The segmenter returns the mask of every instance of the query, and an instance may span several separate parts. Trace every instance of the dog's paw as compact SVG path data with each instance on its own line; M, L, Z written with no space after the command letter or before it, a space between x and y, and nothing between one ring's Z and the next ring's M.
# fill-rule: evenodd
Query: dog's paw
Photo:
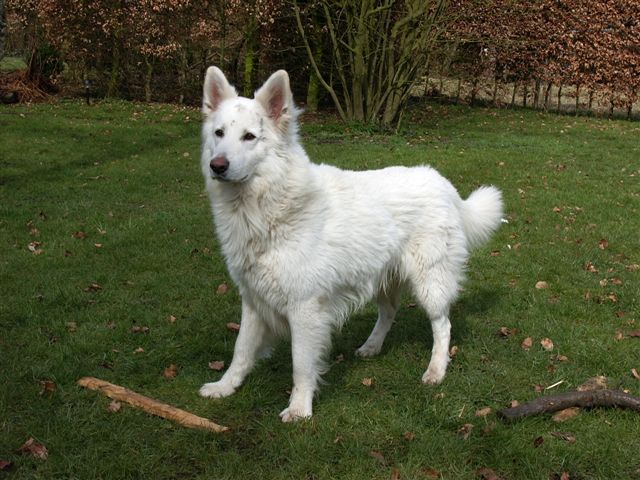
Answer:
M304 411L304 409L297 409L292 407L288 407L279 414L283 422L288 423L311 418L313 412L309 411Z
M430 365L429 367L422 377L422 383L427 384L435 385L440 384L443 380L445 376L446 370L444 369L440 369L432 368Z
M235 392L235 388L227 382L218 381L218 382L207 383L202 386L199 392L201 396L205 397L214 398L221 398L226 397L231 395Z
M376 355L380 353L381 349L381 345L375 345L366 343L356 350L356 355L363 357L371 357Z

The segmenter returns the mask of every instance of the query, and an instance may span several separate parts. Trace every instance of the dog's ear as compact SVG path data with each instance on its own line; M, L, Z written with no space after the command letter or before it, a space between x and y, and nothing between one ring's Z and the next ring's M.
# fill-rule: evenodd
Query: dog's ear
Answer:
M210 66L207 70L203 88L203 103L202 110L205 115L208 115L214 112L218 107L221 102L227 99L238 96L236 90L231 86L222 72L218 67Z
M285 70L279 70L270 76L264 84L255 94L255 99L262 104L271 119L284 130L284 121L294 109L293 98L292 93L290 88L289 77Z

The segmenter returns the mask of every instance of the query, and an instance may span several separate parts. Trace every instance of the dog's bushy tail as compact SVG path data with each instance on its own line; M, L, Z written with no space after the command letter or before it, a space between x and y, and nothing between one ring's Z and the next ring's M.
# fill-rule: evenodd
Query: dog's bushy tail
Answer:
M503 204L501 191L492 186L483 186L472 192L470 196L463 202L462 213L462 217L465 233L469 244L472 248L480 245L486 242L494 231L500 226L503 213Z

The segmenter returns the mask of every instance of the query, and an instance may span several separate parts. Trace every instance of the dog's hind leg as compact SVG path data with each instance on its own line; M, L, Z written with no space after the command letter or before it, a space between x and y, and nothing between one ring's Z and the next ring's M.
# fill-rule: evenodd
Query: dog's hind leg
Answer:
M356 354L363 357L367 357L377 355L381 349L385 338L392 325L399 305L400 293L399 285L395 284L381 290L377 298L378 308L378 318L374 327L368 338L362 346L356 350Z
M331 343L331 333L334 323L334 319L331 313L322 308L320 302L311 301L292 310L289 320L290 325L293 367L293 386L288 407L279 414L283 422L289 422L312 416L312 405L313 397L317 389L321 374L327 369L324 360Z
M431 358L427 369L422 378L422 383L433 384L439 384L444 378L449 360L450 326L449 314L450 306L457 296L461 274L462 265L454 260L445 256L427 269L419 268L415 270L412 280L414 292L430 319L433 336L433 344Z
M219 381L205 384L200 388L200 395L205 397L220 398L232 395L242 383L255 364L256 360L267 353L275 340L267 325L247 303L243 301L242 308L242 316L239 333L235 345L233 357L230 366Z

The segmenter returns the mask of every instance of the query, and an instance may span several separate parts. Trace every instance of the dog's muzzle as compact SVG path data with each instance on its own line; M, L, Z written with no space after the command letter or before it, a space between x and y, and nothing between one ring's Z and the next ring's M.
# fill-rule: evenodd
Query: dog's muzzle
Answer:
M227 158L223 155L219 155L215 157L210 161L210 168L214 175L219 178L223 178L229 167L229 162Z

